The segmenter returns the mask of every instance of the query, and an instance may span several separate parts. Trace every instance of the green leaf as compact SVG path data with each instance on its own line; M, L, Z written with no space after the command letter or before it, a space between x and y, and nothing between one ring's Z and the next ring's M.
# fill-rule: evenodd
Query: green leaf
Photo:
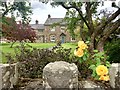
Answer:
M97 50L92 51L97 53L99 51Z
M96 66L100 65L101 63L100 58L96 58L97 62Z
M110 65L110 62L106 61L106 65L109 69Z
M97 77L95 76L97 75L95 69L92 74L93 77Z
M86 62L86 58L87 59L85 55L83 57L84 62L85 60Z
M97 80L99 80L100 76L96 75L95 78Z
M94 69L97 67L94 65L90 65L89 69L95 70Z
M79 62L82 63L84 61L80 59L79 58Z

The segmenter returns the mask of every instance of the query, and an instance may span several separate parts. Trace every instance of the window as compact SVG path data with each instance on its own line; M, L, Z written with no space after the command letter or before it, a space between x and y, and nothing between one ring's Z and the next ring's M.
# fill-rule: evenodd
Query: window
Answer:
M51 35L50 37L50 41L53 42L55 42L55 35Z
M61 31L64 32L65 30L65 26L61 26Z
M75 41L75 37L71 37L71 41Z
M52 30L50 31L55 31L55 27L54 27L50 29Z

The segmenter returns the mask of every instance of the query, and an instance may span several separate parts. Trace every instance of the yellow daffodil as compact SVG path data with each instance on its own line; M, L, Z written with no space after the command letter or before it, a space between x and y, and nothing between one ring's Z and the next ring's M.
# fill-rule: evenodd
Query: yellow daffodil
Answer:
M108 75L101 75L99 79L100 80L109 81L110 79Z
M80 57L82 57L84 54L82 49L78 48L78 50L74 50L74 55Z
M79 41L78 43L78 47L82 49L85 49L89 47L83 42L85 41Z
M99 65L96 69L96 73L99 75L107 75L108 74L108 70L106 66L102 65Z

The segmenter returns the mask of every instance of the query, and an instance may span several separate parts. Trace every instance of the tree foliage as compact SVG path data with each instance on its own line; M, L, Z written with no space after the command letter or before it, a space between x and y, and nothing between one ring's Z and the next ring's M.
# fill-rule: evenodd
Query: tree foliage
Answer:
M4 17L4 19L3 19L5 23L2 23L2 33L4 34L5 38L7 38L9 40L14 42L19 41L20 42L29 40L30 42L34 42L36 38L36 34L34 30L27 24L23 24L20 22L17 23L14 18ZM8 22L5 22L6 21Z
M17 17L21 17L23 22L23 23L31 21L30 20L29 14L30 16L32 13L31 7L29 2L26 0L22 1L24 2L19 2L15 0L13 3L9 2L4 1L6 2L1 2L2 10L2 17L6 17L5 16L9 14L7 13L11 13L14 17L16 15ZM15 13L16 11L16 14Z
M73 26L72 28L70 27L72 31L74 26L79 25L81 27L80 30L81 37L85 42L85 39L84 37L88 36L87 40L90 40L90 45L89 50L91 53L94 49L98 49L100 51L104 51L104 46L107 40L111 33L112 33L118 29L120 25L120 18L116 20L115 20L116 18L120 13L120 8L119 8L114 4L115 5L111 4L115 7L112 8L117 7L118 10L116 12L110 13L105 19L105 15L104 17L101 18L103 19L97 18L93 19L93 17L97 15L99 18L100 14L97 14L97 10L98 6L101 4L100 2L75 2L73 1L69 2L66 0L63 2L57 2L54 0L55 1L51 3L53 7L54 6L58 6L60 5L67 10L67 14L66 15L68 16L66 16L68 20L69 21L68 26ZM84 29L85 25L87 28L87 34L85 35L83 35ZM113 21L114 19L115 21ZM103 4L103 1L102 3Z

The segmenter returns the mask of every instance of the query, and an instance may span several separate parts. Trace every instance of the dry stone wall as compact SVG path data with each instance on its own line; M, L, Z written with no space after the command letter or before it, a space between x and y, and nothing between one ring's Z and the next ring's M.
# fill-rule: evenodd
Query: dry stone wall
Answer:
M115 63L111 64L111 66L109 70L110 80L110 85L114 88L119 88L120 90L120 63Z
M14 63L16 64L10 64L12 65L6 64L0 64L0 72L1 72L0 77L1 81L0 79L0 90L4 89L8 89L13 88L13 85L16 85L18 80L18 71L17 67L18 63Z
M68 88L72 89L74 88L78 88L78 70L77 66L73 63L72 64L62 61L55 61L57 62L50 63L45 66L43 70L43 81L44 79L43 85L45 89L52 88L50 89L54 89L58 90L56 89Z
M79 88L99 88L101 90L105 90L99 86L94 83L93 84L89 81L82 82L82 84L83 85L79 86L81 84L78 84L78 73L79 73L76 65L75 64L71 64L63 61L55 61L57 62L49 63L48 66L47 64L43 70L43 86L37 86L41 88L41 87L45 89L56 88L69 88L69 89L81 87ZM7 89L13 88L13 86L17 84L18 80L18 67L17 69L18 63L14 63L16 64L10 64L12 65L6 64L0 64L0 90L1 90L4 89L2 90L9 88ZM119 90L120 88L120 63L114 63L112 64L111 65L111 66L109 70L110 80L110 84L112 88L115 88ZM33 90L38 90L36 89L35 89ZM27 88L26 90L28 90ZM31 87L32 89L32 86Z

